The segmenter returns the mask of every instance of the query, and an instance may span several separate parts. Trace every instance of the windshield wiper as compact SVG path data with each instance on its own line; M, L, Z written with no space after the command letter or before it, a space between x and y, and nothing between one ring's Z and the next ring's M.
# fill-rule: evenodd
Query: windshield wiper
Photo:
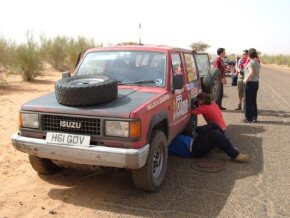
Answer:
M153 80L138 80L140 81L125 82L118 81L118 84L128 85L139 84L154 83L157 81Z

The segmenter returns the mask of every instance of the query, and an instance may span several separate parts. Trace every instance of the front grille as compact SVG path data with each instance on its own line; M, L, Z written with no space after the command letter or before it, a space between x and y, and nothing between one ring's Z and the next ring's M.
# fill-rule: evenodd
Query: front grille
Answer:
M101 134L101 124L100 119L95 118L79 117L66 116L54 115L42 115L43 130L53 132L60 132L76 134L80 134L91 135L100 136ZM73 122L79 123L81 124L80 128L72 128L72 125L74 124L70 123L71 127L65 126L61 126L61 122ZM75 125L78 126L80 125Z

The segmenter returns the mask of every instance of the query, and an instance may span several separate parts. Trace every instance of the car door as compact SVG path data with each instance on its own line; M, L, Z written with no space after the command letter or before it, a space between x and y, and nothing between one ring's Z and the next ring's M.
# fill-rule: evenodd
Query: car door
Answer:
M184 84L182 89L174 89L173 84L172 85L172 107L171 114L170 114L172 122L171 123L170 130L172 134L170 135L175 136L183 130L186 125L188 121L189 102L189 98L188 91L186 86L188 78L187 79L187 74L186 67L184 61L184 57L182 52L175 52L171 54L172 81L174 76L178 74L183 76L183 80Z

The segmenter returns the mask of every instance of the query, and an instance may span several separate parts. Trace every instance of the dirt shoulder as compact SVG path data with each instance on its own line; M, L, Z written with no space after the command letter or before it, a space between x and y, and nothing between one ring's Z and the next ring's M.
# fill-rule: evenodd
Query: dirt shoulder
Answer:
M262 64L262 66L268 68L276 70L279 70L285 72L290 73L290 67L286 66L280 66L273 64Z
M20 106L30 100L53 91L55 81L61 78L61 73L47 67L43 75L31 83L21 81L21 77L17 75L6 77L7 84L0 83L0 167L0 217L115 217L289 217L289 198L290 194L289 183L289 151L289 108L264 85L266 76L279 72L265 70L264 82L261 86L259 102L261 113L260 123L251 125L241 123L243 113L235 110L237 99L237 90L228 83L225 87L224 105L229 109L223 113L228 124L227 134L231 137L232 142L238 145L241 150L252 155L253 159L250 164L238 164L222 159L225 164L225 170L218 173L210 173L206 174L192 169L192 159L173 157L169 160L167 178L161 191L153 194L143 193L135 189L131 179L131 172L125 171L102 174L96 172L88 173L66 169L56 175L48 176L38 175L30 166L27 155L14 149L11 143L11 135L18 130L18 115ZM277 69L274 65L262 65L268 68ZM289 81L286 72L284 81ZM290 69L284 69L287 73Z

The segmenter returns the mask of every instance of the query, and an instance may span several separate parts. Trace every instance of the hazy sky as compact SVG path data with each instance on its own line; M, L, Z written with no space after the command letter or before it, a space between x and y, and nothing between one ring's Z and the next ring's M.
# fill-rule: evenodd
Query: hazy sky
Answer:
M127 41L139 42L139 23L142 23L141 34L143 44L162 44L188 48L190 44L201 40L210 45L209 52L215 52L218 47L225 47L228 53L240 53L243 49L254 47L263 53L272 54L276 53L290 54L290 0L166 0L77 0L2 0L0 4L1 11L0 16L0 36L20 42L25 42L25 34L28 30L32 31L37 40L40 34L44 34L48 37L62 35L76 37L80 35L94 39L105 44Z

